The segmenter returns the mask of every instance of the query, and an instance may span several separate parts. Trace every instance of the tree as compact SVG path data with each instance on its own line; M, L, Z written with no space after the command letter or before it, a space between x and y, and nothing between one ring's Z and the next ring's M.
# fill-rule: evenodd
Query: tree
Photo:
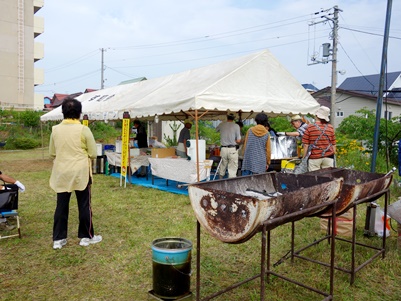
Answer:
M214 144L218 144L220 140L220 135L216 130L211 121L200 121L198 122L199 130L199 138L202 139L206 140L206 144L209 145Z
M167 146L171 147L172 146L176 146L178 145L177 136L177 132L181 126L181 124L176 124L175 120L173 123L174 124L169 124L170 127L173 132L173 138L164 134L164 137L163 137L166 142Z
M31 110L27 110L20 113L21 123L26 127L38 127L40 123L40 117L42 113L43 112L36 112Z
M366 107L355 112L358 115L352 115L344 119L336 130L340 135L344 135L348 138L363 141L368 152L372 152L376 117L374 110L368 110ZM398 162L397 156L398 146L398 142L401 138L400 115L389 120L381 118L380 123L378 141L378 151L385 153L388 160L394 164Z

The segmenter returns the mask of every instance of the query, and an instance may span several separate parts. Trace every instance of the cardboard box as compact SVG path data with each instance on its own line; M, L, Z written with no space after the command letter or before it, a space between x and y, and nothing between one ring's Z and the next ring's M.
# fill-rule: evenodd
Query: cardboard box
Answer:
M176 155L175 150L175 148L152 148L151 151L151 157L154 158L162 158L174 156Z

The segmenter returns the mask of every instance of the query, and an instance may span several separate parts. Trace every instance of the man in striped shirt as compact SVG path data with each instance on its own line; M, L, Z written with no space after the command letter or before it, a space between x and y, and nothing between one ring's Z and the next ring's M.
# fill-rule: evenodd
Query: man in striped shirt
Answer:
M324 168L334 167L334 156L336 152L336 141L334 127L329 122L330 109L322 105L315 114L316 118L316 122L313 124L309 124L302 138L304 156L307 155L309 146L312 145L311 153L308 162L308 170L312 171Z

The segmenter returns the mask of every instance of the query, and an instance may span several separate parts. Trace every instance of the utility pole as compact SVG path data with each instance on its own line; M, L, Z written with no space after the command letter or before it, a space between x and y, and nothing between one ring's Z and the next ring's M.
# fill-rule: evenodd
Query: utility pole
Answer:
M313 54L311 58L312 63L307 65L312 65L322 63L328 63L329 61L328 57L331 55L332 68L331 73L331 113L330 120L331 124L335 127L336 101L336 96L337 74L337 62L338 26L338 11L343 11L337 7L339 6L334 6L333 9L334 12L320 17L326 19L318 22L314 22L310 25L315 25L321 23L329 21L333 23L333 29L331 37L333 41L333 45L331 49L329 49L331 43L325 43L322 45L323 51L322 59L317 59L317 55ZM328 12L330 10L322 10L322 11L315 13L315 15ZM333 17L328 17L333 14Z
M102 90L103 88L104 90L104 52L107 51L103 48L99 49L101 50L101 86L100 84Z
M383 42L382 55L381 66L379 87L378 94L376 112L376 120L375 125L373 146L372 155L371 168L371 172L375 172L377 155L378 149L380 129L380 121L382 109L383 101L383 91L387 89L387 82L385 82L385 77L387 70L387 59L388 45L390 26L392 7L392 0L388 0L387 3L386 19L385 24L385 28Z
M331 114L330 121L334 128L335 127L336 103L336 96L337 74L337 54L338 32L338 10L339 12L338 6L334 6L334 16L332 20L333 24L333 38L332 59L332 65L331 86Z

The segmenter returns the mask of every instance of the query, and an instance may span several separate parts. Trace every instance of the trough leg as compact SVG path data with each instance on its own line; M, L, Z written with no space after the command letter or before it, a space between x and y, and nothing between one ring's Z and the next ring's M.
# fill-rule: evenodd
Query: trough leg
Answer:
M262 229L261 238L261 272L260 279L261 283L260 288L260 300L263 301L265 300L265 287L266 267L266 226L264 225Z
M382 251L383 249L382 255L382 259L386 258L385 257L386 239L386 234L387 214L387 209L388 201L390 190L387 190L386 194L385 195L384 213L383 231L382 244Z
M198 220L197 222L197 245L196 264L196 300L199 301L200 299L200 224Z
M334 218L332 219L331 238L331 250L330 269L330 296L333 296L334 290L334 279L335 259L335 245L336 237L335 239L336 219L336 201L332 206L332 215Z
M355 279L355 273L356 275L355 268L355 261L356 243L356 226L357 206L354 206L353 215L353 223L352 236L351 255L351 276L350 283L351 285L354 283Z
M296 222L292 221L291 234L291 262L293 265L294 261L294 246L295 238L294 240L295 234L295 223Z

